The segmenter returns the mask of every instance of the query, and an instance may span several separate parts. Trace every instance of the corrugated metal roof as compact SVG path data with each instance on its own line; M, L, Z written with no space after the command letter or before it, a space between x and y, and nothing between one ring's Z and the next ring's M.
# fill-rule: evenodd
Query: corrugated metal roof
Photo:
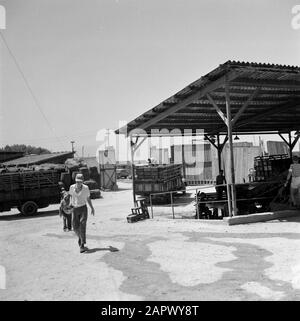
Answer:
M24 166L29 165L40 164L50 162L57 158L69 158L73 157L73 152L58 152L56 153L52 153L37 155L28 155L14 160L8 161L3 163L3 165L8 166Z
M234 130L241 132L286 131L300 129L300 66L295 66L274 64L233 61L228 61L187 86L148 111L139 116L124 127L116 130L116 133L128 134L132 129L141 128L151 135L151 130L160 130L164 128L171 130L176 128L182 131L189 129L194 131L204 129L206 133L225 133L224 124L206 95L209 94L226 116L225 79L227 78L233 118L258 87L260 92L253 98L234 126ZM257 115L262 115L262 119L258 119Z

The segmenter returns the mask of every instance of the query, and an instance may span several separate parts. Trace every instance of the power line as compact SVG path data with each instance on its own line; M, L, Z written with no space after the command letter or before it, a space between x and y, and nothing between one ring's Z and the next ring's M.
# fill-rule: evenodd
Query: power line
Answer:
M15 56L9 46L4 36L0 30L0 35L2 39L2 40L6 47L16 66L21 76L35 103L45 121L52 132L57 141L62 144L62 142L56 136L55 132L53 128L45 114L40 105L38 100L33 91L30 85Z
M20 138L20 140L34 142L49 142L54 140L57 138L59 138L61 140L67 141L72 138L79 138L90 137L94 136L96 139L97 134L97 130L95 130L95 131L71 133L67 135L54 137L50 137L36 138ZM1 139L0 137L0 142L6 141L6 139Z

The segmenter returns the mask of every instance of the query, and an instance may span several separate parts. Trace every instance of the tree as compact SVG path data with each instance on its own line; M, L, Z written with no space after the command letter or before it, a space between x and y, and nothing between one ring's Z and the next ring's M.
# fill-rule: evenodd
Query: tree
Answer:
M39 155L42 154L51 153L48 149L40 147L35 147L30 145L20 144L14 144L12 145L7 145L3 148L0 148L0 151L13 152L21 152L25 154L35 154Z

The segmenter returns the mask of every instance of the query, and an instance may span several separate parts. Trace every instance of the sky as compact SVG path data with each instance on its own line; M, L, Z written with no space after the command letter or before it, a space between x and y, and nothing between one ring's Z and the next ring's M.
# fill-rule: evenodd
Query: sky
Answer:
M119 128L120 122L130 121L226 61L231 60L300 65L300 29L293 29L291 22L293 17L292 8L300 4L300 0L121 0L0 0L0 4L6 9L6 30L0 30L10 50L0 37L0 145L21 143L44 147L54 151L71 150L71 140L75 141L75 148L81 155L83 145L85 156L94 156L98 143L96 139L99 130Z

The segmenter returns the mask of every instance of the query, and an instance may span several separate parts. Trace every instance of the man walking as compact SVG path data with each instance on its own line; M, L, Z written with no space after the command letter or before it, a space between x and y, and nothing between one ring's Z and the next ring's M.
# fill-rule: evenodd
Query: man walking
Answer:
M90 199L90 194L89 187L83 183L84 178L82 174L77 174L75 180L76 183L70 186L69 194L70 194L72 198L73 214L73 229L78 237L78 244L80 248L80 253L86 252L89 249L85 246L86 242L86 225L87 221L88 211L86 203L88 203L91 209L91 214L94 215L94 209L92 203Z

